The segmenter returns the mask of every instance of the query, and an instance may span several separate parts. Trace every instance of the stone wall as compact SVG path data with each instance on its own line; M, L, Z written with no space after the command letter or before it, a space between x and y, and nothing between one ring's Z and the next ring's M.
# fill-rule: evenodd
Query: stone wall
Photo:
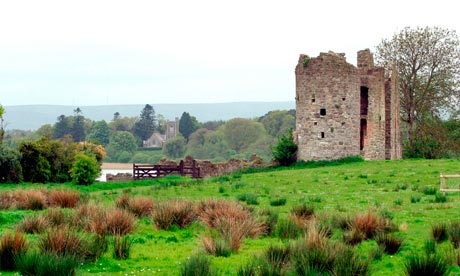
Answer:
M296 124L295 139L299 147L298 154L298 160L331 160L353 155L362 155L364 159L372 160L401 158L401 143L399 127L399 104L397 75L390 79L385 76L385 70L380 67L375 67L372 53L367 49L358 52L357 68L346 62L345 55L331 52L327 53L321 53L316 59L301 54L295 71L296 75Z

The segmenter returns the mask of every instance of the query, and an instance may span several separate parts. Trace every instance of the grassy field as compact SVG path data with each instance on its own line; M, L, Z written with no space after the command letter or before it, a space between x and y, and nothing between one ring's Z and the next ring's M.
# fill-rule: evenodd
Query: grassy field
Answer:
M399 230L396 235L404 239L402 248L394 255L384 255L370 263L371 275L404 275L404 259L413 252L423 252L426 240L430 240L431 226L452 221L460 221L460 195L454 192L444 197L432 193L439 188L439 173L454 174L460 173L460 160L403 160L401 161L370 161L312 168L283 169L256 173L234 174L211 179L194 180L177 177L170 177L159 180L123 183L104 183L78 187L71 184L51 184L43 186L38 184L8 185L0 185L0 192L4 193L10 191L33 188L57 189L63 186L70 189L78 190L81 194L81 200L105 206L114 206L121 195L127 194L132 198L143 196L153 199L155 206L168 199L186 199L196 203L210 198L234 201L251 198L254 202L248 206L254 214L259 214L263 211L270 210L279 214L279 221L286 221L294 207L304 204L314 207L315 217L327 219L336 216L364 214L371 210L375 213L390 217ZM182 229L175 227L168 231L156 229L148 216L136 220L136 228L129 236L133 242L128 260L113 259L111 246L95 263L83 263L78 270L78 275L178 275L182 266L190 256L203 251L202 234L210 232L204 224L197 221ZM246 238L237 253L233 253L228 257L210 257L212 267L218 270L217 275L236 275L238 268L260 254L272 244L293 244L293 240L282 240L276 235ZM1 234L13 231L23 218L39 213L46 213L47 210L36 211L26 210L2 210L0 216ZM374 240L367 240L355 246L359 255L365 257L378 247ZM26 234L32 248L37 244L40 234ZM331 239L339 240L343 237L341 230L334 229ZM447 182L450 187L459 188L460 180L452 179ZM460 275L460 268L452 264L451 275ZM450 245L447 240L437 246L447 251ZM285 205L273 206L275 201L285 201ZM16 272L1 272L0 275L14 275ZM240 201L244 205L248 204Z

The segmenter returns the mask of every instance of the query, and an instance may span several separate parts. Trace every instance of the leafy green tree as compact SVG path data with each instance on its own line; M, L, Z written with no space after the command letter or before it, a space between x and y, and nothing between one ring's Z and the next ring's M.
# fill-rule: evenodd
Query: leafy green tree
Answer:
M79 107L73 111L75 115L73 119L73 122L70 135L71 134L75 142L85 141L85 120L84 116L80 115L83 113Z
M57 122L54 124L53 131L54 129L52 138L56 139L61 138L63 138L65 135L70 133L71 131L71 127L69 118L64 115L60 115L57 119Z
M155 112L152 106L148 104L147 103L141 112L140 117L140 118L134 125L134 134L138 137L140 138L140 143L142 146L142 142L150 138L154 131L156 125Z
M0 146L3 142L5 133L4 128L4 120L3 118L5 111L4 107L0 104Z
M198 129L200 128L200 124L199 123L195 117L190 115L188 112L183 112L183 113L179 121L179 131L186 140L188 141L190 135Z
M46 159L41 153L41 150L38 144L34 142L23 142L19 147L19 151L22 155L21 162L21 166L23 170L24 181L28 182L37 183L45 183L49 181L51 174L51 168L50 164Z
M401 109L402 121L406 123L406 128L409 151L414 151L415 132L418 125L426 114L430 114L439 116L441 112L452 108L457 110L460 97L459 83L460 79L460 41L454 31L436 27L414 28L407 27L389 39L384 39L377 47L376 57L378 63L391 70L397 70L400 83Z
M101 121L95 122L91 128L89 133L86 138L87 141L90 141L95 142L104 146L108 144L110 139L110 129L107 123L103 120Z
M110 141L107 147L107 157L112 161L118 161L117 159L118 155L122 152L127 152L133 155L137 148L136 138L130 132L124 131L115 131L111 136Z
M288 166L295 162L297 157L297 148L298 148L293 139L293 133L291 129L288 134L284 135L283 135L278 139L278 143L274 148L273 146L272 151L273 159L277 161L278 161L281 166Z
M277 137L289 131L289 129L295 129L295 117L286 110L274 110L276 111L271 111L259 118L259 122L263 124L265 129L269 135L273 137Z
M119 131L127 131L131 132L133 130L134 126L135 123L137 119L134 117L122 117L109 123L109 128L110 128L112 132Z
M165 143L163 148L163 152L167 157L174 158L179 158L184 156L186 149L186 143L185 139L181 136L177 136L177 137L170 139Z
M72 178L75 183L81 185L88 185L92 184L100 173L100 167L95 157L81 153L76 155L71 171Z
M113 117L112 121L116 121L121 118L121 114L119 112L115 112Z
M22 179L22 168L20 162L21 157L18 151L4 147L5 146L0 146L0 183L19 183Z
M236 118L229 121L224 125L222 127L224 136L227 143L231 149L236 151L237 153L241 153L245 149L253 143L255 143L258 139L266 134L265 130L262 124L258 122L252 120L240 118Z

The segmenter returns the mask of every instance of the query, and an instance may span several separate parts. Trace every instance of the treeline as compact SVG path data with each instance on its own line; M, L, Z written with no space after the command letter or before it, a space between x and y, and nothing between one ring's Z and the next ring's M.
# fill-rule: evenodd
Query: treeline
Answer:
M60 141L89 142L101 145L105 148L106 155L104 159L105 162L142 163L157 163L161 157L176 158L182 158L187 155L191 155L195 158L216 161L223 161L233 158L249 158L253 153L268 161L272 158L270 147L277 143L277 138L295 127L295 110L285 111L272 111L259 118L249 119L237 118L227 121L217 121L199 122L194 116L184 111L179 120L179 135L167 141L162 148L143 148L143 142L150 138L154 132L165 134L168 121L160 114L156 114L154 108L148 104L140 111L139 117L124 117L119 112L115 112L113 118L110 122L102 121L92 121L84 117L84 111L79 108L75 109L73 116L60 115L53 125L45 125L35 131L8 130L3 145L14 149L26 141L37 141L44 137L49 137Z

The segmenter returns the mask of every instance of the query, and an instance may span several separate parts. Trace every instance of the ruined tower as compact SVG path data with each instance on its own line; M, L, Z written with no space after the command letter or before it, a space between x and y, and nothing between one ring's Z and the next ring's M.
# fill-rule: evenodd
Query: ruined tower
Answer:
M367 49L358 52L358 58L357 67L346 62L345 55L331 52L327 53L322 53L315 59L301 54L296 69L296 129L295 136L298 146L298 159L303 160L330 160L355 155L360 155L369 160L390 159L401 159L401 139L399 127L399 98L398 81L395 69L390 73L385 71L381 66L375 68L372 53Z

